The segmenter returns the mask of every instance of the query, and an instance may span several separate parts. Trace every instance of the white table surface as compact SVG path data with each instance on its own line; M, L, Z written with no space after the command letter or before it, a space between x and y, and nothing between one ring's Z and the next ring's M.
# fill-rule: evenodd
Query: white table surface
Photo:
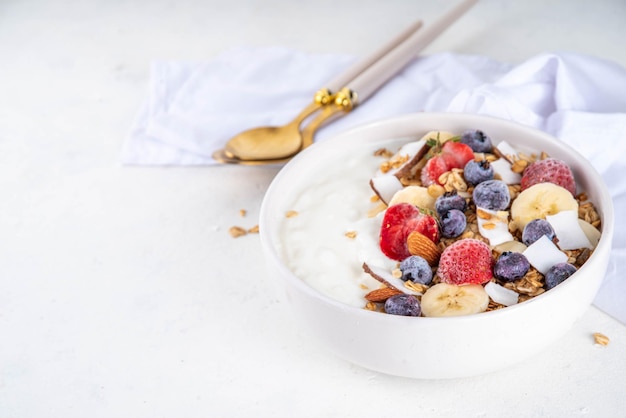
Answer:
M363 55L417 17L431 19L449 3L435 0L197 1L69 1L4 0L0 5L0 375L0 417L320 417L427 416L440 417L569 416L622 417L626 406L626 327L592 307L566 336L542 353L508 370L476 378L446 381L418 381L382 375L349 364L328 353L299 329L273 288L272 278L265 274L258 234L233 240L227 232L230 225L255 226L264 192L277 170L273 168L228 167L164 168L123 167L119 162L120 149L147 90L151 60L207 60L232 46L281 45L309 51ZM626 65L626 2L622 0L484 0L424 52L455 51L517 63L543 51L568 50L604 57ZM591 334L602 332L612 339L608 346L595 345Z

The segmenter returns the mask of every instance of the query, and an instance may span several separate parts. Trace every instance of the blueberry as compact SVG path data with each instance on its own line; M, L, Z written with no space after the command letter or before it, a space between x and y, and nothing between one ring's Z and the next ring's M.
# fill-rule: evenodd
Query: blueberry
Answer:
M385 303L384 308L386 313L395 315L408 316L419 316L421 313L421 308L418 300L415 296L406 294L400 294L390 297Z
M508 186L503 181L497 180L487 180L477 185L473 192L473 200L477 207L493 210L503 210L507 208L511 200Z
M430 284L433 275L432 270L428 262L423 257L413 255L403 260L400 264L400 269L402 273L401 279L405 281L409 280L413 282L420 283L426 285Z
M511 282L518 279L524 277L530 268L530 264L527 258L522 253L516 252L510 252L506 251L501 254L495 262L493 272L495 277L498 279Z
M493 147L490 137L483 132L479 130L468 130L463 133L461 137L460 142L466 144L471 147L474 152L482 153L491 151Z
M472 185L476 185L480 183L494 178L494 170L490 163L485 160L479 161L471 160L465 165L464 170L464 177L467 183Z
M555 236L555 232L553 228L547 220L541 219L534 219L527 224L524 228L522 235L522 240L524 244L528 246L530 245L545 235L551 240L553 240Z
M443 237L449 238L453 238L457 237L463 233L465 229L467 224L467 220L465 214L461 211L457 209L452 209L447 212L441 217L441 230Z
M550 268L546 274L545 279L546 287L548 290L553 288L564 281L574 273L577 271L576 267L571 264L563 262L565 263L559 263Z
M435 202L435 207L436 211L441 219L445 213L452 209L456 209L464 212L467 208L467 204L466 199L458 195L456 191L447 192L437 198Z

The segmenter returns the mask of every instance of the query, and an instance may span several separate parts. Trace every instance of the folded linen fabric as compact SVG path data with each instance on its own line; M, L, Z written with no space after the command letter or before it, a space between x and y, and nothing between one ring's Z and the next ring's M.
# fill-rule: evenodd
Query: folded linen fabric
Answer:
M626 171L626 69L615 63L590 56L562 52L540 54L517 65L499 62L486 57L444 53L417 58L369 99L346 116L319 130L315 140L320 141L351 127L381 119L419 111L444 111L483 114L509 119L546 131L572 146L588 158L610 187L617 214L626 213L626 183L620 180ZM275 47L271 48L240 48L229 51L206 63L156 62L152 66L148 96L137 117L122 151L122 163L130 165L211 165L217 163L210 157L213 151L223 147L227 140L241 131L258 126L285 124L311 101L315 92L334 76L353 62L354 57L329 54L312 54ZM606 279L595 301L596 306L626 324L626 279L619 277L619 266L626 264L626 223L618 218L613 249Z

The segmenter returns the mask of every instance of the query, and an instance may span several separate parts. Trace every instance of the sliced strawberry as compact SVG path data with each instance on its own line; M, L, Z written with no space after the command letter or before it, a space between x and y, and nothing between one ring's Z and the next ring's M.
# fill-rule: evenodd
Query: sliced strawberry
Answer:
M438 179L441 175L449 170L448 165L444 159L440 155L436 155L429 159L424 167L421 172L421 181L424 186L428 186L435 183L439 184Z
M435 183L440 184L438 180L442 174L455 168L463 168L469 161L474 159L474 154L472 150L468 145L455 141L449 140L441 146L432 147L433 154L428 160L421 173L421 180L423 185L428 186Z
M443 153L437 157L443 160L444 160L448 168L448 171L452 169L453 168L459 168L458 165L458 160L457 156L453 154Z
M416 231L423 234L436 243L439 241L439 230L437 222L434 217L421 213L417 207L408 203L401 203L390 206L386 211L383 220L380 233L379 244L383 253L390 258L399 261L403 260L411 255L408 249L407 243L407 239L410 233Z
M455 168L462 168L470 161L474 159L474 155L473 151L469 145L460 142L450 141L446 141L442 147L442 155L445 157L450 169Z
M427 237L436 244L440 241L440 232L439 225L435 217L429 215L423 214L418 223L417 227L415 231L419 232Z

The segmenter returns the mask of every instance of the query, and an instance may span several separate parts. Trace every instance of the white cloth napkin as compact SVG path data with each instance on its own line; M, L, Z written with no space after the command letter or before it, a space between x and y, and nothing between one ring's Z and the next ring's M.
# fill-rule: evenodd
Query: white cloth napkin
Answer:
M346 116L321 129L315 139L319 141L351 127L383 118L419 111L446 111L479 113L513 120L547 131L570 145L586 156L605 179L613 196L617 220L613 250L607 275L594 304L626 324L626 280L620 276L620 266L626 265L626 222L619 216L626 212L626 182L620 178L626 174L626 69L609 61L573 53L547 53L536 56L516 66L479 56L442 53L418 58L368 100ZM280 48L244 48L229 51L207 63L155 62L152 68L149 93L122 151L122 162L131 165L215 165L210 155L235 134L251 127L282 124L291 120L312 99L314 92L353 61L353 57L328 54L311 54Z

